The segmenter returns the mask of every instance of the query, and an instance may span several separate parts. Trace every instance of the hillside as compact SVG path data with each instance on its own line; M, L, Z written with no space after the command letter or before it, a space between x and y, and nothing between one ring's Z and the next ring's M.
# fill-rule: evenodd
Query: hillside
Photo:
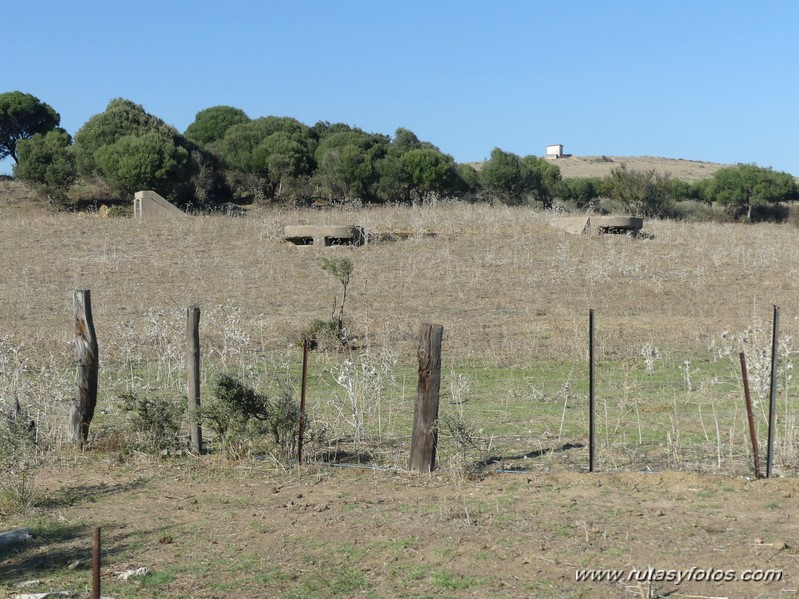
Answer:
M604 156L569 156L553 161L560 169L563 178L584 177L594 177L601 178L609 174L611 170L625 163L629 169L648 170L653 169L658 172L666 173L678 179L691 182L711 177L715 171L727 165L715 163L690 160L662 158L644 156L638 157ZM483 163L471 163L478 171Z

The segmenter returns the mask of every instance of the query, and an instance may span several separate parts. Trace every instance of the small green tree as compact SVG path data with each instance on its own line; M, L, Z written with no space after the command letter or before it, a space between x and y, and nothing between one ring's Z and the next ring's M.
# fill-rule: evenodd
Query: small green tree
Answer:
M334 124L326 127L314 153L316 168L314 180L322 192L332 199L357 200L371 201L379 198L377 190L381 176L379 165L382 159L387 156L391 147L390 139L386 135L370 134L343 124Z
M189 168L189 152L184 148L176 145L155 131L151 131L140 135L127 135L120 138L113 143L102 147L95 155L95 160L104 177L121 196L130 196L137 191L144 189L152 189L168 197L180 195L177 191L181 185L188 185L190 175Z
M708 187L705 191L711 200L718 201L729 208L745 210L747 220L752 221L754 207L797 199L797 186L793 177L787 173L774 171L770 168L764 168L751 164L738 164L737 166L722 168L715 172Z
M408 150L402 157L402 164L414 193L420 201L424 201L434 196L452 196L456 188L457 176L454 159L435 149L424 147Z
M565 200L572 201L580 208L585 208L591 205L600 195L601 180L597 178L572 177L562 180L558 186L558 194L561 199Z
M227 131L233 126L248 122L249 118L243 110L227 106L217 106L208 108L197 113L194 121L186 128L184 136L204 148L210 148L217 142L224 138Z
M215 160L211 153L199 147L162 120L146 112L143 107L125 99L118 98L111 101L104 112L94 116L86 122L76 134L74 148L78 170L81 175L98 176L108 181L115 192L122 196L144 189L152 189L172 201L184 204L198 200L219 203L231 199L230 191L218 171Z
M515 205L523 203L524 199L531 188L531 173L525 166L518 155L495 148L492 152L489 160L485 162L479 173L482 186L491 197L503 203Z
M18 161L13 170L15 177L26 183L44 195L52 202L63 203L66 199L68 190L77 178L77 171L69 134L61 129L55 129L43 134L36 134L31 139L20 140L17 147L18 153Z
M334 306L331 318L332 323L338 333L342 335L343 329L344 309L348 287L354 267L353 261L349 258L329 258L325 257L320 265L323 271L337 278L343 286L341 304L337 307L334 297Z
M621 202L629 214L636 216L659 217L669 216L673 208L673 200L671 178L666 174L659 173L652 169L644 171L635 169L628 169L625 163L614 169L603 181L604 190L611 198Z
M293 118L270 116L234 125L227 130L223 138L214 144L214 148L233 175L238 185L257 200L273 200L294 191L301 180L310 176L314 167L313 153L316 143L316 132Z
M551 208L561 179L561 175L560 168L555 164L543 158L530 155L521 158L523 165L527 167L531 173L530 182L531 186L530 191L531 195L538 201L542 203L545 208Z
M482 185L490 197L507 204L517 205L535 201L541 202L546 207L551 207L557 186L561 178L559 167L535 156L521 156L495 148L491 153L490 159L486 161L479 173Z

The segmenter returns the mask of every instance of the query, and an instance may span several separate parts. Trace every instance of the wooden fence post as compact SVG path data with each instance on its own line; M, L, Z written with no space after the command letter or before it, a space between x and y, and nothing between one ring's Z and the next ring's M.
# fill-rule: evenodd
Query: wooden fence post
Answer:
M74 305L75 336L77 360L77 391L72 403L70 417L70 435L73 442L81 445L88 440L89 427L94 415L97 401L99 363L98 348L92 315L90 290L76 290L73 297Z
M413 429L410 455L409 470L421 473L430 473L435 467L439 403L441 359L441 344L443 336L443 326L426 324L421 327L418 353L419 365L417 396L415 404Z
M197 304L186 309L187 319L187 355L188 363L187 367L188 377L188 418L192 453L199 455L202 451L202 430L198 421L197 412L200 405L200 348L199 331L200 309Z

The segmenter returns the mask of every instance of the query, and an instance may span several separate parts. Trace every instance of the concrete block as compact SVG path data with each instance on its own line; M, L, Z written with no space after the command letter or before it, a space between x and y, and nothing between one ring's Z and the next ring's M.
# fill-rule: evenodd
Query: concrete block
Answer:
M181 217L188 215L155 192L147 190L136 192L134 196L134 218L149 218L153 217L158 218Z

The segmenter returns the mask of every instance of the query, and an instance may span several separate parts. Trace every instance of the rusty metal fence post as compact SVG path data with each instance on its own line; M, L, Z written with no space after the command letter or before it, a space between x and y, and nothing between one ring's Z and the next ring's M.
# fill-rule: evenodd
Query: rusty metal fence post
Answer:
M775 417L776 415L776 387L779 319L780 308L774 304L773 315L772 344L770 394L767 451L766 478L770 478L772 467Z
M754 471L756 479L761 478L759 456L759 449L756 435L752 404L748 376L748 371L745 354L744 352L740 352L740 358L745 399L751 441L753 452Z
M589 313L589 472L594 472L595 468L595 362L594 341L595 331L594 310L590 308Z

